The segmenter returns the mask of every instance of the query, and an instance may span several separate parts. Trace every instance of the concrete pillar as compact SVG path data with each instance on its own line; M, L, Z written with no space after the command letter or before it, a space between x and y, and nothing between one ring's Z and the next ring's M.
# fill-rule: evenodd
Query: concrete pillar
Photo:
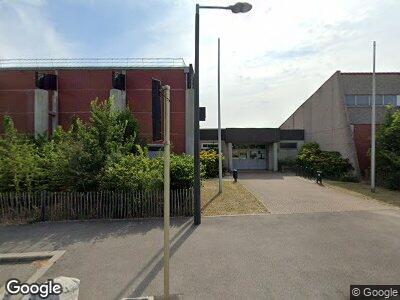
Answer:
M274 171L278 171L278 143L273 143L273 169Z
M48 134L49 124L48 125L49 117L49 96L47 90L39 89L35 89L34 98L34 132L35 136L46 134Z
M194 154L193 143L194 145L194 127L193 129L194 123L194 89L187 89L186 92L186 98L185 117L186 115L185 124L185 134L186 146L185 144L186 152L187 154L192 155Z
M54 132L58 126L59 124L58 105L58 72L56 69L55 74L57 77L57 90L54 90L52 94L52 100L51 98L52 104L51 118L52 124L52 132Z
M112 108L116 111L121 111L125 109L126 109L126 92L122 90L116 89L111 89L110 92L110 98L113 99L112 106Z
M227 156L228 162L228 168L231 172L233 169L233 154L232 156L233 148L232 143L228 143L228 158Z
M267 149L268 153L267 152L268 158L268 170L272 171L273 169L273 149L272 145L267 145Z
M52 110L51 114L52 118L52 131L54 132L58 126L59 124L58 107L58 91L53 91L52 100Z

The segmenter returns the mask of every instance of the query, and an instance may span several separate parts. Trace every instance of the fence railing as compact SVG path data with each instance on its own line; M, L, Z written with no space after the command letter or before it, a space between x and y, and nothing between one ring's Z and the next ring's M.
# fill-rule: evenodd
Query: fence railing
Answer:
M46 221L90 219L122 219L156 217L161 217L163 214L163 190L157 191L107 191L85 192L47 192L25 193L0 193L0 220L3 222L14 221ZM189 216L193 215L193 189L186 189L172 190L170 197L170 212L171 216Z

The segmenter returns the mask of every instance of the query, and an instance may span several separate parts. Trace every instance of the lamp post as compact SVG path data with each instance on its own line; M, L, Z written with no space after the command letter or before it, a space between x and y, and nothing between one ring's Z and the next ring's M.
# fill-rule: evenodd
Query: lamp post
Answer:
M199 15L200 9L219 9L230 10L234 13L246 13L252 9L252 5L248 3L239 2L235 4L228 6L201 6L196 3L195 27L195 83L194 81L195 88L194 111L194 224L197 225L201 224L201 214L200 191L200 139L199 116L199 47Z

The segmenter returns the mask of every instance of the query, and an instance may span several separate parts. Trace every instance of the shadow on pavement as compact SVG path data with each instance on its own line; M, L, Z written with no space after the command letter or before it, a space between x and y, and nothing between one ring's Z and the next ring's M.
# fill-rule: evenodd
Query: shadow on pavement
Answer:
M140 297L148 286L157 275L163 268L163 248L161 248L147 263L144 267L119 293L114 299L117 300L121 299L127 292L139 279L142 275L146 274L144 278L137 284L137 286L131 295L128 296L128 298L133 297ZM197 227L193 225L191 219L170 239L170 256L171 258L180 247L196 229ZM157 262L147 273L146 271L149 267L157 261Z
M58 222L50 222L19 225L0 225L0 253L21 252L64 249L76 243L96 243L104 240L110 237L121 237L129 235L144 235L151 230L159 228L163 229L163 222L161 218L153 219L115 220L76 221ZM189 218L173 218L171 221L171 227L180 227L186 223Z

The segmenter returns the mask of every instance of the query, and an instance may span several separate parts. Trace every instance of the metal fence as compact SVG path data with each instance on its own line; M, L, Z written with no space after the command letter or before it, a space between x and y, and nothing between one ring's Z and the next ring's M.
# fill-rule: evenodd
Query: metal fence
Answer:
M61 58L31 59L0 59L0 69L22 69L26 68L28 69L35 68L33 69L48 68L57 68L61 69L66 68L168 68L185 67L186 65L182 58Z
M23 221L33 222L38 221L44 221L98 219L124 219L154 217L161 217L163 214L163 190L157 191L107 191L85 192L48 192L26 193L0 193L0 218L1 222ZM171 216L189 216L193 215L193 189L186 189L172 190L170 198L170 212Z

